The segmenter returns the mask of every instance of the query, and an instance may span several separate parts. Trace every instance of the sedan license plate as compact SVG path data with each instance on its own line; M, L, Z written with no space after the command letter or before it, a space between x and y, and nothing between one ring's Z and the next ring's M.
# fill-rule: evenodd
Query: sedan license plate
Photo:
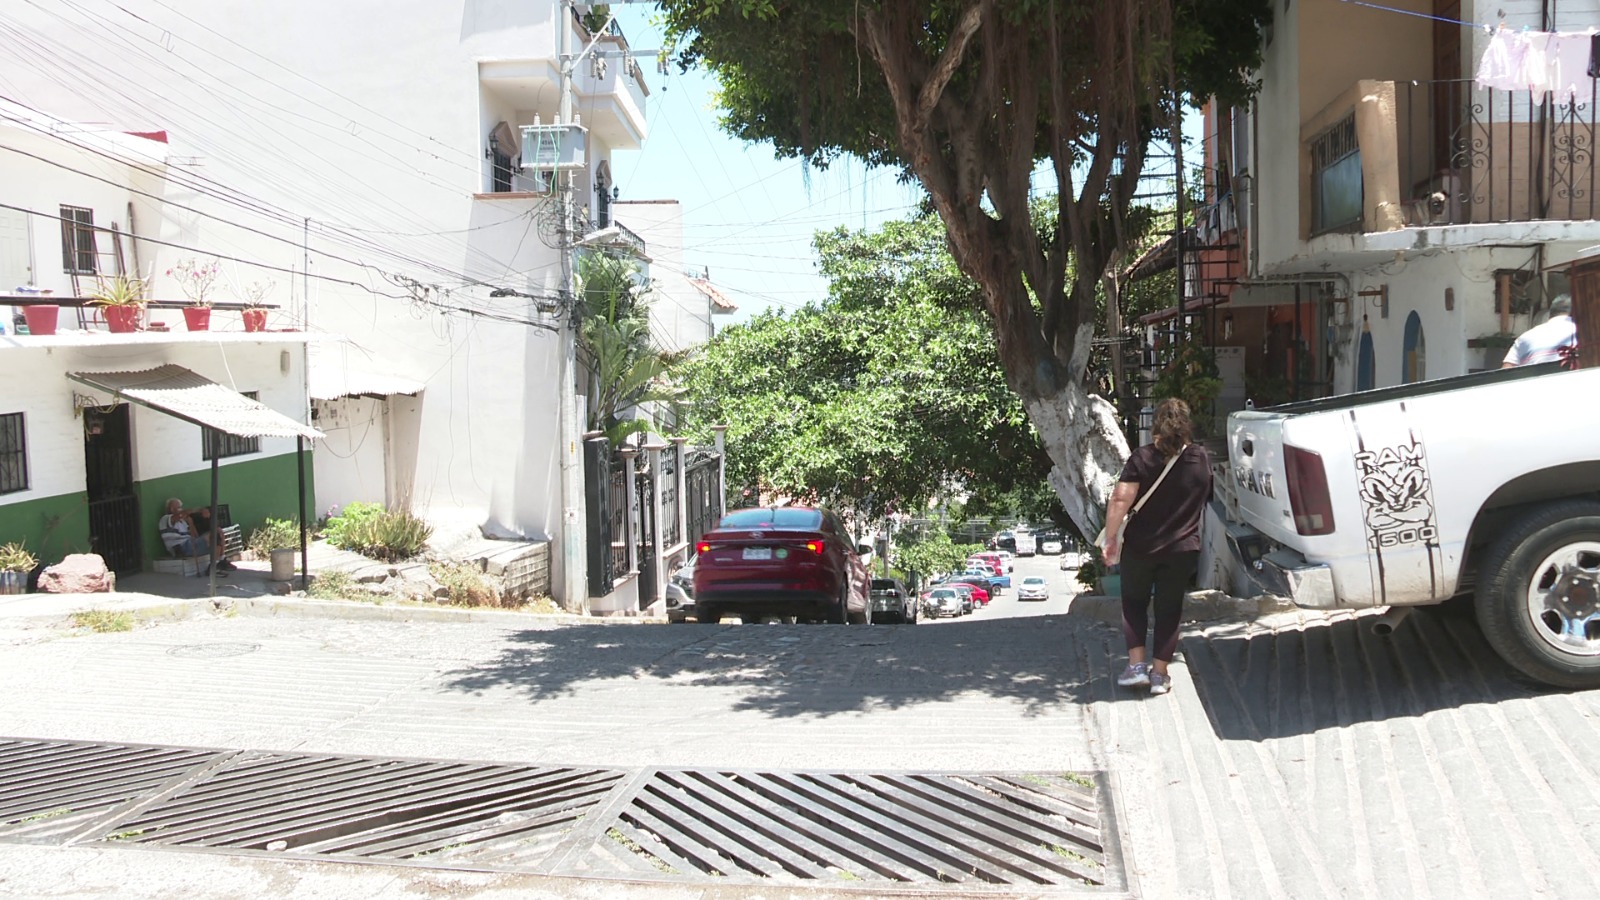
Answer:
M770 560L772 557L772 548L768 547L746 547L743 552L743 559L748 560Z

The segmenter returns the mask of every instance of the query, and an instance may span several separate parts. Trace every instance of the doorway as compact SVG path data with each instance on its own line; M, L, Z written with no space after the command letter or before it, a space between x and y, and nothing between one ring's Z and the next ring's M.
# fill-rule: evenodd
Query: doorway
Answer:
M138 502L133 483L131 424L130 407L125 403L109 407L92 407L83 410L86 486L91 548L104 559L107 567L116 572L137 572L142 566Z

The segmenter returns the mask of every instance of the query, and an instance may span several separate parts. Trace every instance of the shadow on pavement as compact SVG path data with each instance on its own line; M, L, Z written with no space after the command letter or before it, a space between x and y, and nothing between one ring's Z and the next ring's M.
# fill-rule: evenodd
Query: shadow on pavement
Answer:
M1186 637L1181 645L1192 679L1216 734L1223 739L1260 740L1306 734L1327 728L1413 716L1459 706L1538 696L1555 691L1524 680L1498 658L1470 616L1442 609L1424 609L1413 613L1388 637L1371 634L1367 617L1271 633L1242 626Z
M774 716L822 715L899 707L944 700L973 692L1023 702L1031 715L1062 704L1091 700L1084 655L1092 645L1104 657L1102 642L1114 635L1083 620L1062 615L973 621L943 626L899 626L775 625L622 627L593 625L515 632L499 659L448 675L445 684L465 692L516 689L535 701L561 696L592 682L635 679L682 685L686 689L743 688L730 702L734 709L761 711Z

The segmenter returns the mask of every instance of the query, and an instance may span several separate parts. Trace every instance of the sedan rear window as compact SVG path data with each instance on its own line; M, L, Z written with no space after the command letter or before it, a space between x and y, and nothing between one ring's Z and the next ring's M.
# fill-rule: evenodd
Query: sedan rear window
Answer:
M823 520L823 514L818 510L799 508L778 508L776 509L749 509L736 511L723 517L719 527L726 528L747 528L765 526L784 528L815 530L819 528Z

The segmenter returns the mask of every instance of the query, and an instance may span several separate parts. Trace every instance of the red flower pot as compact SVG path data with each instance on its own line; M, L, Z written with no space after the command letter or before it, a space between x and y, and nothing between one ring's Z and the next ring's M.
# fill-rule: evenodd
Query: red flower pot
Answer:
M182 310L188 331L208 331L211 312L211 307L186 307Z
M141 307L133 305L103 306L103 313L107 322L109 330L113 333L131 333L138 330L139 318L142 311Z
M57 329L59 306L51 304L23 306L23 312L30 334L43 336L54 335Z
M244 309L242 313L245 332L262 332L266 330L267 310L263 309Z

